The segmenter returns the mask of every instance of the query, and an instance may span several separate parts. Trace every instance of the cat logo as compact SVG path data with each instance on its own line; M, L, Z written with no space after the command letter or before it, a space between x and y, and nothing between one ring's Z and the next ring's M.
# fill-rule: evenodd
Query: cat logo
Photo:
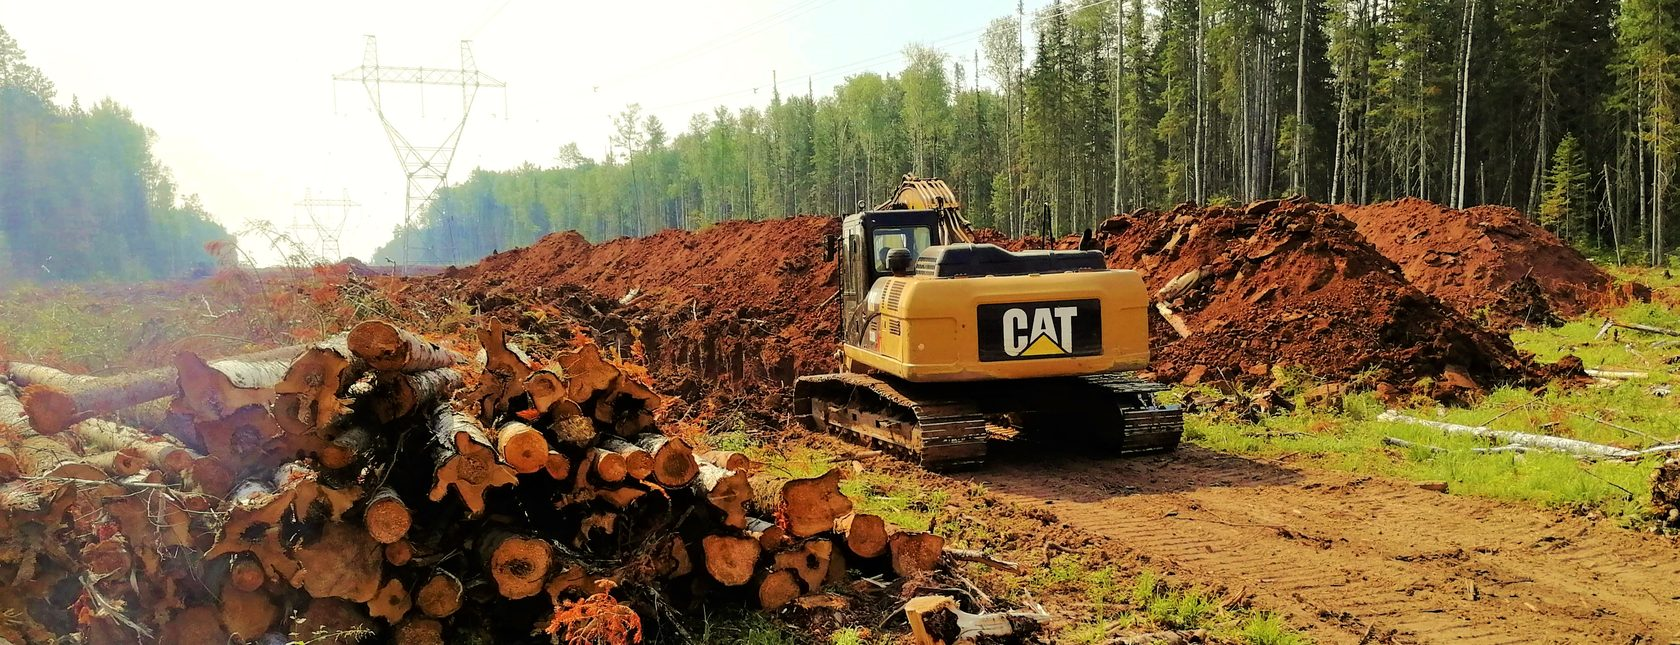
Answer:
M977 308L977 330L979 334L979 358L983 361L1003 361L1101 355L1101 303L1096 298L1045 302L985 304Z
M1071 353L1073 321L1078 316L1078 307L1062 307L1026 309L1010 308L1003 313L1003 345L1005 353L1013 357L1025 357L1063 355Z

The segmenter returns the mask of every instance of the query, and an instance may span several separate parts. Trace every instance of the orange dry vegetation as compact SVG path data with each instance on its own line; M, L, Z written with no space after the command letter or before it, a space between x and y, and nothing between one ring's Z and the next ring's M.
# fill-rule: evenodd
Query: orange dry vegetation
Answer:
M556 605L554 618L544 632L551 636L551 641L558 644L563 633L565 645L628 645L642 642L642 628L640 619L634 610L620 603L609 594L614 585L610 580L599 580L602 591L577 601L568 600Z

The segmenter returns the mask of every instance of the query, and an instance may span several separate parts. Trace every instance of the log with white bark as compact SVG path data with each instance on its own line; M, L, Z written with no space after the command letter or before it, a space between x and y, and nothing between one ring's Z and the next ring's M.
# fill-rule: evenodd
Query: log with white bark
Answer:
M1549 450L1585 457L1606 458L1623 458L1637 456L1638 451L1571 439L1510 431L1495 430L1484 427L1463 425L1422 419L1401 414L1392 409L1376 417L1380 421L1404 423L1432 428L1450 434L1461 434L1501 440L1508 443Z
M449 367L466 361L464 356L422 338L418 335L384 321L363 321L348 333L347 344L352 353L363 360L372 369L385 372L421 372Z

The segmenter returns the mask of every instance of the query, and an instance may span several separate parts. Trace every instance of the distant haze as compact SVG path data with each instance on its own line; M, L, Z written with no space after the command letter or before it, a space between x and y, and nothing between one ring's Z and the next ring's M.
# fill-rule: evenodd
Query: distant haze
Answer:
M85 106L107 95L132 109L136 119L157 133L155 154L173 171L182 195L198 193L208 211L233 232L247 230L251 221L267 220L283 231L305 215L295 204L311 189L317 197L338 198L345 192L359 205L342 236L341 253L366 258L403 218L403 180L393 153L361 87L330 79L361 64L366 33L378 36L380 61L387 66L458 67L460 39L471 39L479 69L509 84L506 92L482 90L451 170L451 181L464 181L474 167L505 169L528 163L550 166L560 145L575 141L586 155L599 159L606 150L611 115L636 102L679 132L695 112L769 102L772 70L777 70L782 93L803 94L811 80L819 96L847 75L863 71L897 72L903 61L897 54L908 42L932 43L966 62L986 22L1016 11L1010 0L769 0L570 3L521 0L478 2L329 2L307 0L279 5L221 2L0 2L0 23L16 38L31 62L53 80L63 103L77 96ZM387 112L418 146L439 138L460 112L460 90L433 86L421 94L411 87L386 87ZM245 235L241 246L261 264L279 259L262 236ZM300 241L313 246L313 232L304 231ZM1028 12L1047 2L1026 2Z

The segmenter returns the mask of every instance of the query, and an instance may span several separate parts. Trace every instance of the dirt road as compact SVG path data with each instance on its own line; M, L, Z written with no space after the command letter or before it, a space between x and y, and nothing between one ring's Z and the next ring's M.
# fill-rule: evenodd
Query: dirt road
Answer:
M1281 612L1322 642L1360 641L1518 643L1552 642L1663 643L1680 638L1680 542L1524 507L1431 492L1403 482L1279 466L1187 446L1172 456L1125 459L1096 459L1015 451L980 471L959 478L985 484L1000 500L1048 510L1073 527L1106 536L1155 560L1166 558L1191 577L1249 591L1257 606Z

